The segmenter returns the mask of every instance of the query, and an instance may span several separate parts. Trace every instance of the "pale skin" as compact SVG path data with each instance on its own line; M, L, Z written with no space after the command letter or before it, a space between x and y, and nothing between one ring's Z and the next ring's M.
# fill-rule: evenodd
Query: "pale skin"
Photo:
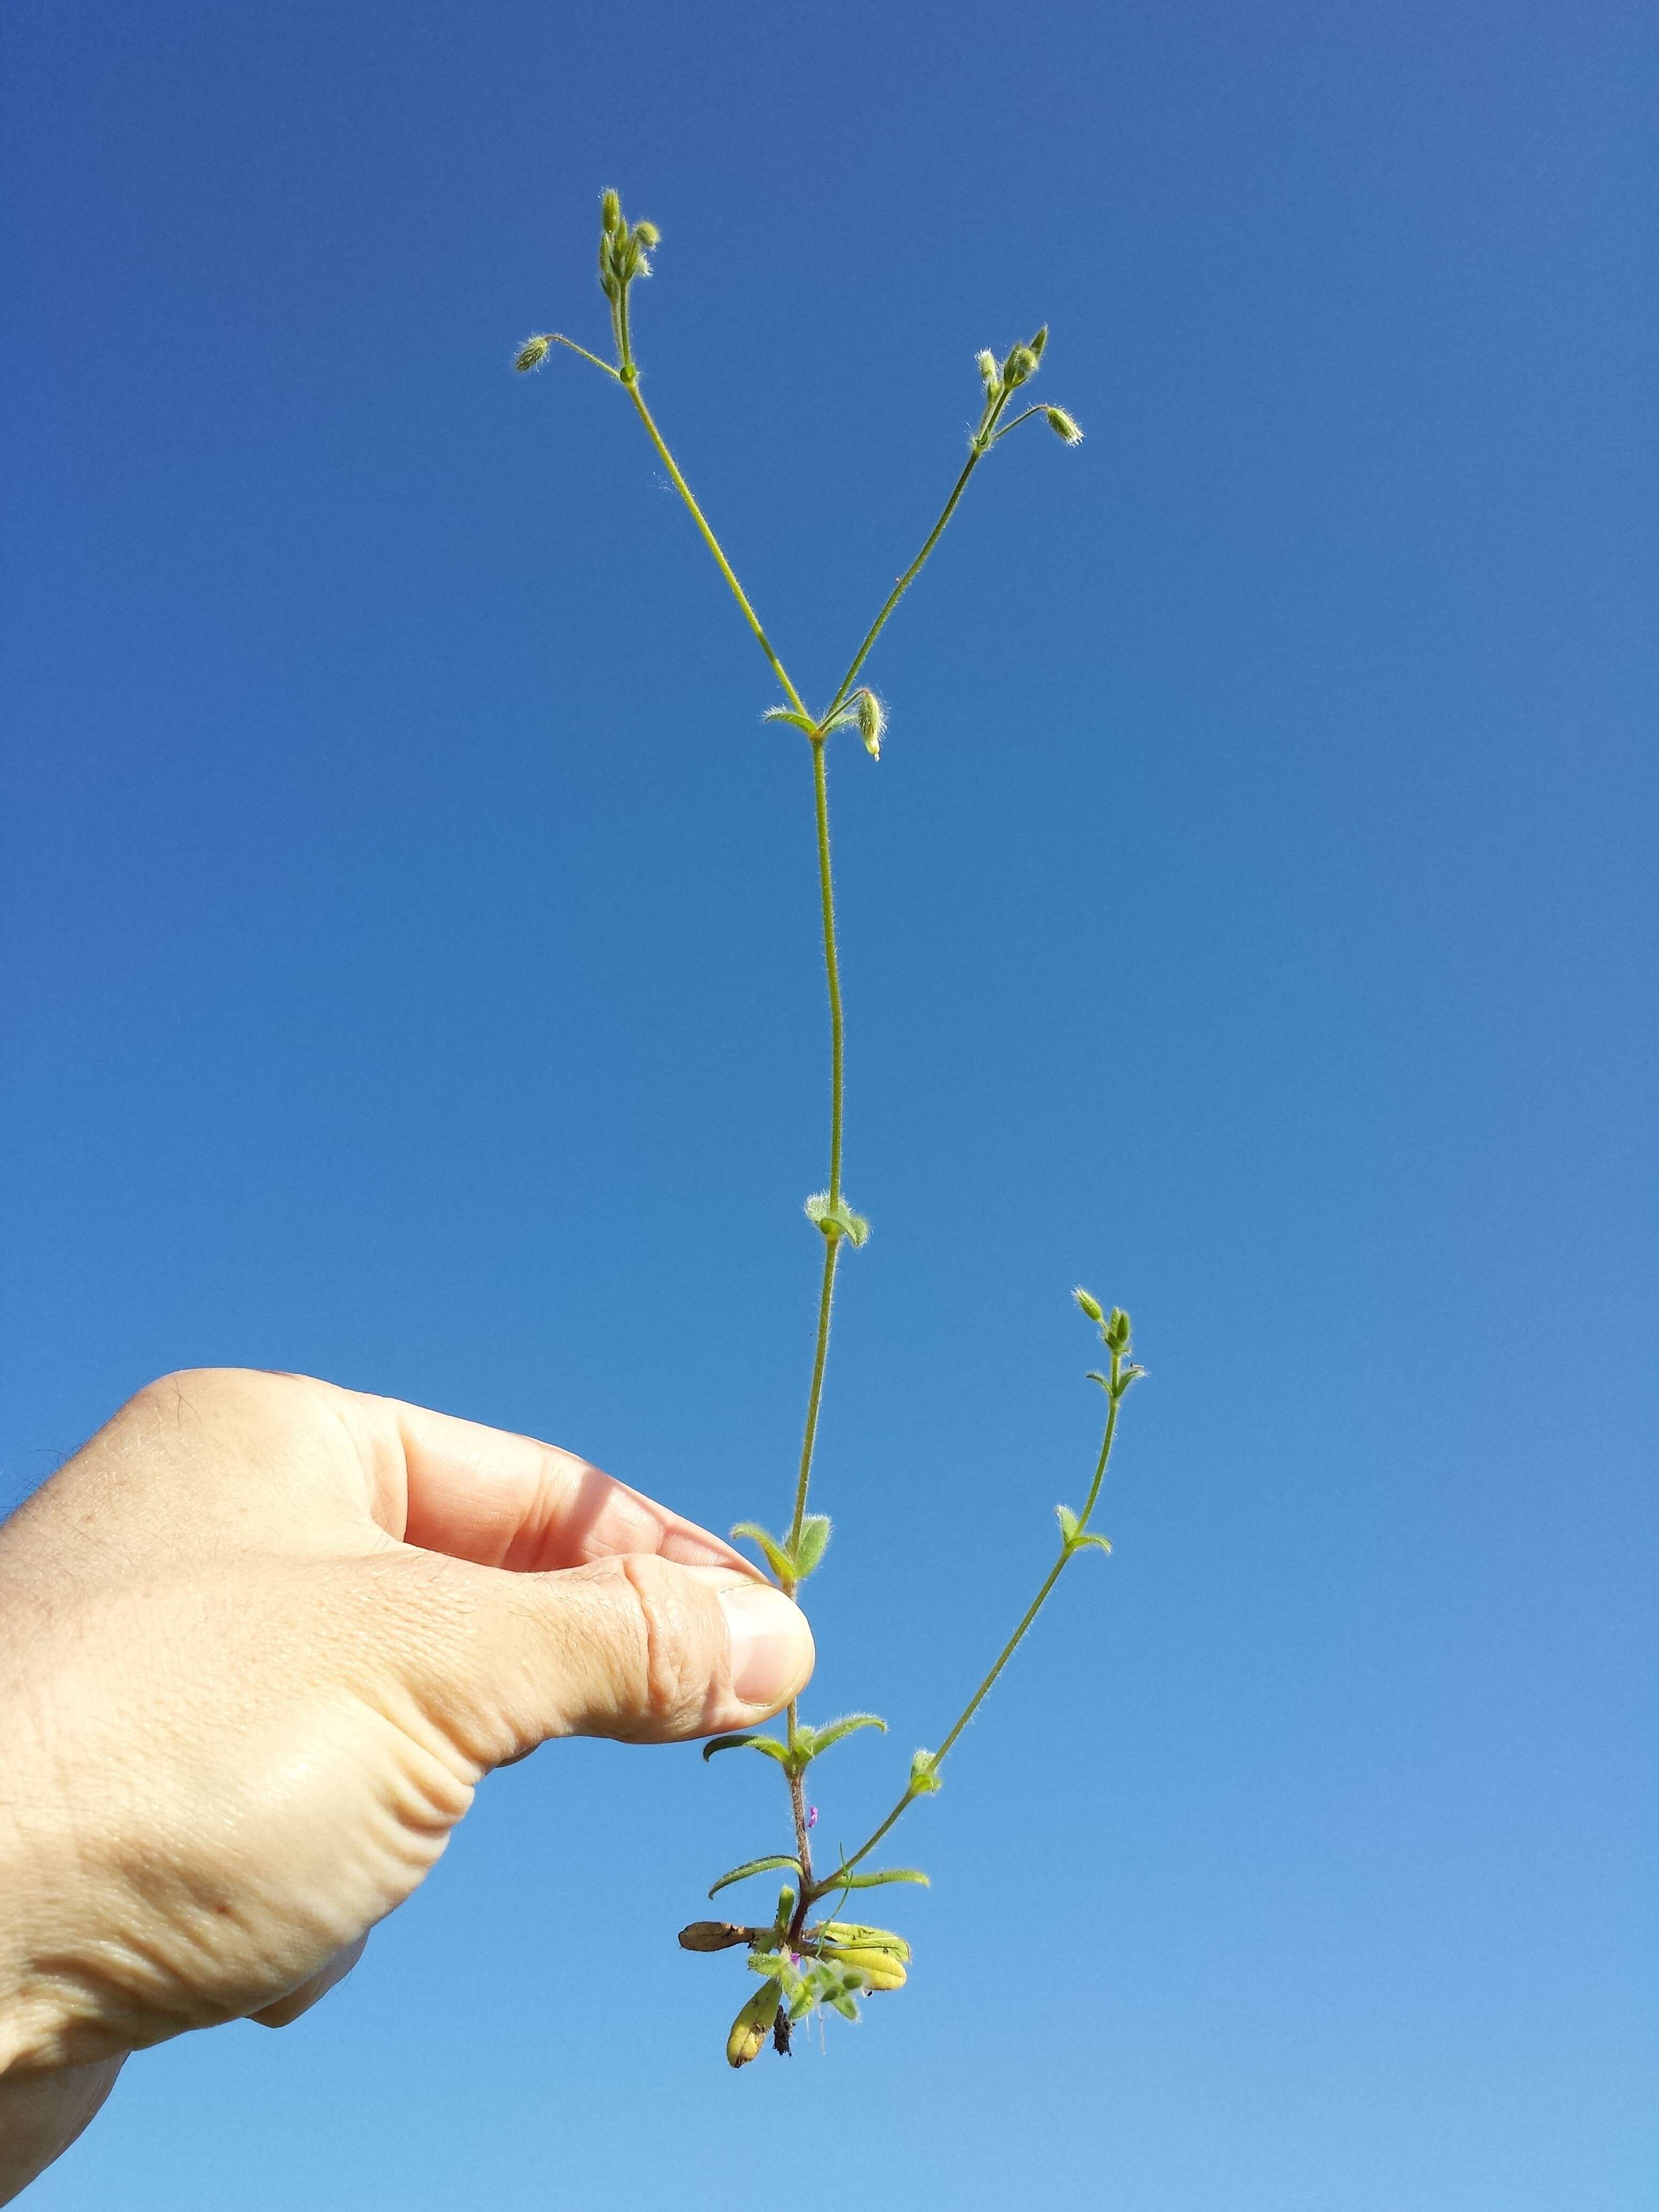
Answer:
M276 2027L296 2019L352 1969L371 1928L410 1894L437 1860L484 1774L553 1738L581 1734L652 1744L748 1727L787 1704L811 1674L813 1644L804 1615L721 1540L570 1455L526 1438L300 1376L211 1369L169 1376L145 1389L0 1528L0 2203L10 2202L93 2118L129 2053L189 2030L246 2017Z

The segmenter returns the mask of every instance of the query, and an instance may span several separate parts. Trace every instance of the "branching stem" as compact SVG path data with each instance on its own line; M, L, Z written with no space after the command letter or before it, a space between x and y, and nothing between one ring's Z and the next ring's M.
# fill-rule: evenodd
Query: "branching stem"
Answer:
M614 366L559 333L546 334L622 382L654 447L811 742L824 966L830 1018L830 1170L823 1259L811 1376L787 1546L792 1559L798 1552L805 1523L822 1405L840 1249L844 1105L844 1029L830 836L826 762L827 737L884 626L933 553L981 461L1004 432L998 428L1015 385L988 371L988 396L965 463L921 550L891 589L823 715L814 720L773 646L717 537L696 499L645 402L632 349L626 278L608 289L618 359ZM1135 1370L1124 1377L1122 1355L1112 1351L1109 1410L1102 1445L1082 1514L1063 1539L1060 1553L989 1671L923 1771L868 1838L821 1881L813 1876L804 1765L790 1763L788 1780L800 1884L786 1940L798 1942L812 1904L838 1887L923 1793L1021 1643L1084 1540L1110 1455L1121 1400ZM787 1707L787 1743L792 1753L801 1741L798 1701ZM1041 410L1031 406L1005 427L1011 428ZM784 1576L783 1589L793 1597L798 1585Z
M1067 1565L1083 1547L1080 1543L1099 1495L1114 1443L1120 1405L1127 1389L1122 1355L1113 1352L1109 1388L1109 1407L1096 1468L1073 1538L1063 1541L1059 1556L990 1669L932 1757L930 1771L934 1773L971 1721L977 1710L1036 1620ZM927 1793L911 1785L863 1844L821 1882L812 1886L815 1897L836 1887L844 1875L860 1863L891 1829L917 1797Z

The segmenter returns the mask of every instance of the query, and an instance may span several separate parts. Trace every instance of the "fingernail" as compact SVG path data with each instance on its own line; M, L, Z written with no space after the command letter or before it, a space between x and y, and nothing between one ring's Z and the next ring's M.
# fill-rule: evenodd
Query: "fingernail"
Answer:
M732 1687L736 1697L744 1703L772 1709L784 1703L808 1678L814 1660L813 1639L805 1616L780 1590L758 1584L744 1584L720 1593L730 1638Z

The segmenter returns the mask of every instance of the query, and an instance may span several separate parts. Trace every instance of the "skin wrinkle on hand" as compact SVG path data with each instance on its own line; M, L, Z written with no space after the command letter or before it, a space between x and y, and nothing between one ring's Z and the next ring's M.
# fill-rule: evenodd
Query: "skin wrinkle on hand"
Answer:
M776 1701L762 1706L734 1699L722 1589L769 1588L722 1540L554 1447L308 1379L230 1370L171 1377L138 1395L0 1529L0 2203L74 2140L129 2050L238 2015L284 2025L349 1972L368 1932L431 1870L488 1769L573 1729L648 1743L746 1724L785 1704L811 1673L811 1633L781 1592Z

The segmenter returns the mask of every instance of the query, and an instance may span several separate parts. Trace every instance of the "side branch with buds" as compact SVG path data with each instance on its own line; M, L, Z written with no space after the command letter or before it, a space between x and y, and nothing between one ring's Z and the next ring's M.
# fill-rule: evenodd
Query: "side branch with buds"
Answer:
M806 1200L805 1212L822 1239L820 1291L804 1431L789 1520L781 1535L746 1521L731 1533L754 1544L779 1586L793 1598L823 1560L832 1527L827 1516L808 1510L842 1248L864 1246L870 1227L842 1190L845 1042L825 763L826 746L837 731L855 731L872 759L879 761L886 724L885 707L860 674L887 623L928 560L981 462L1012 432L1040 416L1067 447L1079 444L1083 433L1066 410L1040 403L1009 411L1017 394L1038 374L1048 340L1047 325L1000 359L988 349L977 356L983 398L965 461L933 529L885 599L826 707L815 715L796 688L663 437L641 392L630 311L632 286L648 275L660 234L651 222L628 223L615 191L601 199L599 283L609 307L614 359L608 361L556 331L526 340L514 362L520 373L539 368L556 345L580 356L623 386L786 696L763 717L798 731L810 745L824 969L830 1012L829 1164L826 1188ZM1109 1400L1103 1440L1081 1511L1059 1505L1060 1552L1018 1626L938 1749L916 1751L900 1799L864 1843L823 1874L815 1869L809 1836L817 1817L805 1794L807 1768L836 1744L866 1729L886 1731L879 1716L858 1712L814 1728L791 1702L781 1737L752 1730L717 1737L704 1747L704 1759L727 1749L750 1749L778 1765L788 1790L794 1850L749 1860L720 1877L708 1895L769 1872L787 1874L773 1917L763 1925L699 1920L680 1931L679 1943L692 1952L743 1948L759 1984L732 2022L726 2052L734 2068L756 2057L769 2034L777 2051L788 2052L792 2027L827 2009L856 2020L860 1996L903 1986L910 1946L893 1931L839 1917L854 1891L927 1881L919 1869L866 1866L867 1857L914 1802L940 1790L939 1769L1048 1601L1066 1567L1085 1551L1111 1549L1090 1524L1110 1459L1122 1398L1143 1371L1131 1361L1129 1316L1079 1289L1073 1296L1107 1347L1109 1370L1091 1375Z

